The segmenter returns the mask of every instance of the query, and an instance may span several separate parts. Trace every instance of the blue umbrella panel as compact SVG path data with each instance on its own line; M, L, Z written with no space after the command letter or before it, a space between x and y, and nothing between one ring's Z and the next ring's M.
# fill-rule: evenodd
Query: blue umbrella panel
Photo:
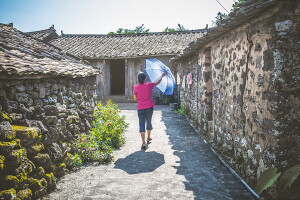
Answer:
M163 77L161 82L156 87L165 95L172 95L175 87L175 80L173 74L172 74L170 69L160 61L156 59L145 59L145 72L149 78L151 82L155 82L160 78L163 73L165 73L167 74Z

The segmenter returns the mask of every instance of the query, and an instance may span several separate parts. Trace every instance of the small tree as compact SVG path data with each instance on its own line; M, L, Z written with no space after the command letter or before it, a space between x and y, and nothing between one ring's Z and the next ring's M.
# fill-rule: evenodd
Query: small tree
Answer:
M184 26L180 24L178 24L178 28L177 29L173 28L168 28L170 27L164 28L166 29L162 32L172 32L181 31L185 31L189 29L184 28Z
M119 28L116 32L111 32L107 33L110 35L117 34L135 34L148 33L149 31L149 29L146 29L146 31L143 23L141 26L137 26L134 30L130 29Z
M215 17L216 19L215 21L211 21L213 22L213 26L217 26L217 27L221 25L224 22L222 21L228 17L229 16L225 13L218 12L217 16ZM234 12L238 7L241 3L245 2L245 0L237 0L239 1L234 1L236 2L232 5L231 12Z

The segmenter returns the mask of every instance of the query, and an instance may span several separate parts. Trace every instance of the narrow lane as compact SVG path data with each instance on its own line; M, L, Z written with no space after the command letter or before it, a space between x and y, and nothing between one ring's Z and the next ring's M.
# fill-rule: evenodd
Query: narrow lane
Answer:
M147 199L151 200L156 199L238 199L252 199L251 196L210 150L204 142L189 124L185 118L180 116L174 112L170 111L168 106L156 106L153 116L153 127L152 142L145 151L140 149L141 141L138 131L138 119L136 109L136 104L119 104L119 107L122 111L130 125L126 133L126 143L121 149L114 152L115 161L107 165L92 165L84 167L78 171L67 175L58 182L57 189L49 195L46 199Z

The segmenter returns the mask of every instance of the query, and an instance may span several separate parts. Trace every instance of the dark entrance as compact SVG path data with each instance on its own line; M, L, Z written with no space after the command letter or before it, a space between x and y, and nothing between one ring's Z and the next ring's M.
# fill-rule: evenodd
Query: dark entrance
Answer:
M113 60L111 61L110 70L110 78L111 88L111 95L125 95L125 60Z

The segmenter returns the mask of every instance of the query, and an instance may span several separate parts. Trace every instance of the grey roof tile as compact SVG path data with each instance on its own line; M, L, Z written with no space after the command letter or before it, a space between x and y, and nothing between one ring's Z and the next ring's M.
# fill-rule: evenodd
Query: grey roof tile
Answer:
M179 53L190 44L189 43L201 37L205 34L206 29L199 29L199 30L165 33L148 33L140 34L118 35L83 35L63 34L58 38L49 42L65 51L85 59L93 59L124 58L130 58L154 55L175 55Z
M101 73L99 70L91 66L86 62L81 61L80 59L70 54L64 52L60 49L44 42L7 25L0 24L0 74L1 78L10 78L14 77L18 78L22 77L27 78L35 76L59 76L82 77L94 75Z
M49 28L44 30L29 32L26 33L30 35L31 35L31 36L39 39L45 42L49 42L51 40L58 38L59 36L56 32L55 28L54 30L54 25L53 25Z

